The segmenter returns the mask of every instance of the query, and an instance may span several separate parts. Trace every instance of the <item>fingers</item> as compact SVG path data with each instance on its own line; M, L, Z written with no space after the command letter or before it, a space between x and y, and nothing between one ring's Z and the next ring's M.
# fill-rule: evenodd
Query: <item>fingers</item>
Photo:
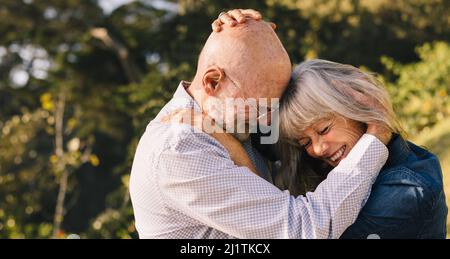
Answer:
M221 25L222 27L222 22L221 24L220 20L216 19L218 20L215 20L212 24L212 30L215 32L220 32L222 28Z
M229 27L233 27L240 23L245 23L247 18L253 19L258 21L262 19L262 15L257 11L252 9L234 9L227 12L222 12L219 16L212 24L212 30L215 32L220 32L222 29L222 24L223 26L225 24L231 26ZM271 23L271 27L275 29L275 25Z
M183 110L180 109L176 110L163 117L161 120L161 122L165 124L176 123L182 123L182 116L181 118L182 111Z
M203 114L195 111L192 109L177 109L165 116L160 120L161 123L166 124L185 124L190 125L199 129L202 130L202 126Z
M368 123L367 132L365 133L373 135L379 139L383 144L387 145L392 137L392 133L390 129L385 126L384 126L379 123L374 122L372 123Z
M246 16L242 13L240 9L236 9L229 11L228 14L233 19L239 23L244 23L246 18Z
M252 18L256 20L260 20L262 19L262 15L258 11L251 9L239 9L240 13L246 17Z
M237 22L229 13L223 12L219 15L219 16L212 24L212 30L215 32L219 32L222 30L222 26L223 24L227 24L231 26L232 27L236 25L237 23ZM241 13L237 13L234 15L238 15ZM243 19L241 18L240 18L238 19ZM233 9L232 11L234 11Z
M237 20L234 19L236 18L229 13L232 12L231 10L230 12L226 13L221 14L218 18L218 19L222 24L226 24L232 27L236 25L237 25ZM234 12L235 14L236 16L237 14L238 13ZM238 11L236 10L232 10L234 11Z

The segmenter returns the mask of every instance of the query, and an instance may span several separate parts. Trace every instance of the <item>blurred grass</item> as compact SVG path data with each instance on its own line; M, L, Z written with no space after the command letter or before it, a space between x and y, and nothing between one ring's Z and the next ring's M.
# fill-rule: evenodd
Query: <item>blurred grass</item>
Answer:
M447 202L447 206L450 207L450 141L450 118L446 118L446 119L440 122L431 129L427 131L423 132L417 136L410 136L413 142L418 145L423 146L439 157L443 173L444 179L444 187L446 195ZM450 239L450 215L447 218L447 238Z

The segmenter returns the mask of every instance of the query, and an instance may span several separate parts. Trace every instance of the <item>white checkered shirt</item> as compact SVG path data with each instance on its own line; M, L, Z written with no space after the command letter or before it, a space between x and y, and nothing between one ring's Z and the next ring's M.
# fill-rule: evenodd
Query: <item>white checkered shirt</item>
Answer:
M370 192L370 188L389 155L387 149L376 137L367 134L363 136L351 151L317 188L314 192L308 193L304 196L294 197L287 191L282 191L264 179L253 174L248 168L235 165L227 151L220 143L206 133L195 131L188 125L172 125L160 123L161 117L176 109L187 108L200 109L186 91L181 83L172 99L154 120L150 122L138 145L133 164L130 182L130 191L139 238L176 238L180 239L199 238L238 238L255 239L310 238L338 238L356 219Z

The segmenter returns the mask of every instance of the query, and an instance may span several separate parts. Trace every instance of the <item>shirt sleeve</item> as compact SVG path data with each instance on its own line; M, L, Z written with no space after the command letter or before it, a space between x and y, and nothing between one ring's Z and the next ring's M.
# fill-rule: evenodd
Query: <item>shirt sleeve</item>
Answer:
M317 188L316 191L296 198L287 191L282 191L251 172L245 167L236 166L223 146L206 134L192 133L166 148L160 155L158 165L158 185L167 205L204 224L234 237L247 239L318 238L338 238L348 226L354 222L368 195L370 187L387 159L388 150L376 137L365 134L351 151Z

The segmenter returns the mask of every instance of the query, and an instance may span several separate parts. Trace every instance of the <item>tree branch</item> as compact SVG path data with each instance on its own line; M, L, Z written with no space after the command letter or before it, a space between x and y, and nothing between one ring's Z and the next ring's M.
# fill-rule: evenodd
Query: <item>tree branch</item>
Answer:
M106 28L95 28L90 31L91 36L102 41L107 47L113 50L116 54L126 75L129 82L135 83L139 83L142 79L142 75L133 62L129 59L129 52L127 48L123 44L113 37L110 34Z

